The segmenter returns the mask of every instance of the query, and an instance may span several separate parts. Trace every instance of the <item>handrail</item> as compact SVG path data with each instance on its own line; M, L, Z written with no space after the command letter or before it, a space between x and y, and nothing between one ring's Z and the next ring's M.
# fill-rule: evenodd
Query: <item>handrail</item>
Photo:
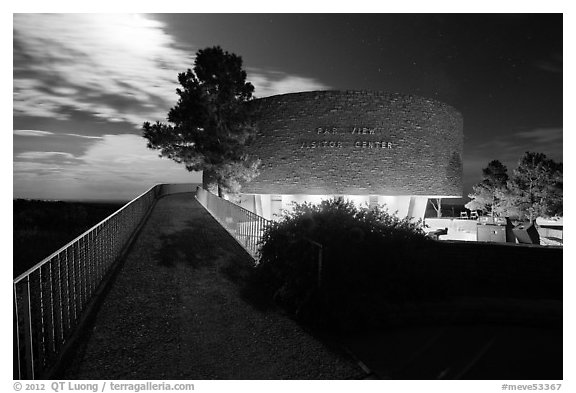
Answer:
M196 198L200 203L233 237L252 257L256 263L259 263L260 257L259 248L265 229L272 221L264 218L244 208L207 191L198 187L196 193ZM314 248L309 254L312 256L317 269L317 288L321 291L323 284L323 257L324 249L323 245L311 239L304 237L303 239Z
M254 259L257 263L259 259L259 245L265 229L271 222L263 217L229 201L219 197L199 187L197 187L196 198L200 203L234 238Z
M45 263L83 237L88 233L96 229L104 223L109 220L116 215L120 214L122 210L126 209L131 204L158 186L159 185L154 185L149 189L123 206L118 210L113 213L78 236L68 243L63 246L59 249L48 256L18 276L13 280L15 284L20 281L43 264Z
M121 258L155 204L156 200L165 195L180 192L193 192L194 184L157 184L146 191L106 218L17 277L13 282L14 306L14 379L34 379L46 377L60 359L65 348L78 326L91 302L106 280L111 270Z

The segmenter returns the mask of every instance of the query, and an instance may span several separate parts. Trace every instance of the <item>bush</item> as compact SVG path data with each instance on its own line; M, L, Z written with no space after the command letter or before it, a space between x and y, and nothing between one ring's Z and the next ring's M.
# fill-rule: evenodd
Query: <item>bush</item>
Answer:
M357 208L352 202L332 199L316 205L307 203L299 204L279 222L272 223L265 231L260 248L261 258L249 284L257 287L260 296L278 304L302 321L316 326L348 329L351 322L360 325L377 325L387 319L387 310L396 305L430 296L435 291L430 286L430 272L412 251L422 247L429 241L425 236L421 223L399 218L382 208ZM319 248L316 243L322 244L322 268L320 273L318 260Z

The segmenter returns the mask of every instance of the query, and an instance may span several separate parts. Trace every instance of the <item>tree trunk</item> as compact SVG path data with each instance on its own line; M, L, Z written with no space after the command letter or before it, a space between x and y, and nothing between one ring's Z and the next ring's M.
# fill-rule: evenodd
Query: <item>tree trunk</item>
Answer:
M203 173L202 178L203 188L209 192L210 192L216 195L219 195L219 189L217 179L214 171L204 170Z
M442 199L440 198L436 198L436 200L437 204L436 205L432 199L430 199L430 201L437 214L437 218L441 218L442 216Z

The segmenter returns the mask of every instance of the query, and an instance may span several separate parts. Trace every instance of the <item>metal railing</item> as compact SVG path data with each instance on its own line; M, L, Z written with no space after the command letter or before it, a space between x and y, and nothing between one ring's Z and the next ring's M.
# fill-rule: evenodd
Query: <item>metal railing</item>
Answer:
M158 198L164 195L180 192L193 192L194 186L190 184L180 185L158 185L154 186L93 227L13 280L14 310L14 379L36 379L46 377L57 363L65 346L75 331L86 308L115 263L120 259Z
M250 211L227 200L221 198L205 190L198 187L196 195L197 199L216 220L235 238L240 245L244 247L255 260L258 261L258 246L264 232L265 228L271 221L264 218Z

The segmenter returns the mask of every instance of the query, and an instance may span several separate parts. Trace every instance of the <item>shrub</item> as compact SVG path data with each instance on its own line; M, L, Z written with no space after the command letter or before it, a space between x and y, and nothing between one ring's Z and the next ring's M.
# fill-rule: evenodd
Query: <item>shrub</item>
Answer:
M411 251L424 247L427 242L421 223L399 218L380 207L370 209L357 207L349 201L331 199L316 205L307 203L295 205L294 210L286 214L281 221L273 223L265 230L260 249L261 258L250 283L257 288L261 297L275 302L302 321L318 326L344 328L349 328L351 320L360 325L375 325L386 319L386 310L394 305L431 295L426 278L429 274L424 263ZM315 243L322 244L322 269L319 273L318 255L319 249Z

